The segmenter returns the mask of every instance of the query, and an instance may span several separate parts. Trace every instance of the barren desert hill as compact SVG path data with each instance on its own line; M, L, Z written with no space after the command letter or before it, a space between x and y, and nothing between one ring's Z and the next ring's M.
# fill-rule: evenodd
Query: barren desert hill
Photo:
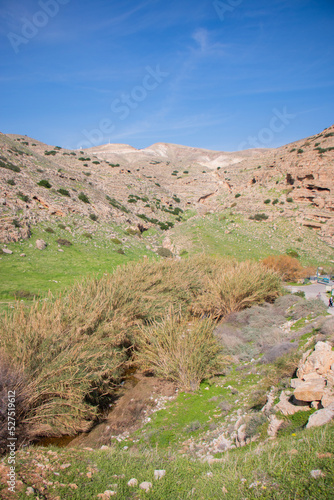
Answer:
M153 226L160 227L165 230L182 222L185 213L192 214L218 213L230 208L248 218L264 211L270 220L285 219L293 220L296 224L311 227L330 245L334 245L334 125L318 134L275 149L255 149L233 152L213 151L173 144L158 143L141 150L125 144L107 144L79 151L66 150L58 146L50 146L28 137L12 134L0 134L1 240L7 242L27 237L30 225L46 220L80 214L83 218L96 217L107 223Z

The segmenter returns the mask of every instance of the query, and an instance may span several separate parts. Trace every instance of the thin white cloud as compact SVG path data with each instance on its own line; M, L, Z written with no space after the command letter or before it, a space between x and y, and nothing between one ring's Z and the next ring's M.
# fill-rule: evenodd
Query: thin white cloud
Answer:
M212 55L224 55L228 46L219 42L215 42L211 41L212 35L208 30L203 28L199 28L192 34L192 38L197 44L195 52L199 55L207 56Z

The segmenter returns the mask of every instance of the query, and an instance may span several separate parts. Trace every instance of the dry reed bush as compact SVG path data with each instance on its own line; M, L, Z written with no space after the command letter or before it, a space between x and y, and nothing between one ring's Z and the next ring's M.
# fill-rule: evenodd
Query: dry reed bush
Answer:
M9 444L8 437L9 439L8 427L13 422L8 420L8 416L12 417L15 422L15 429L16 445L19 445L23 442L29 440L29 436L28 429L24 422L29 396L29 391L27 387L27 382L24 375L21 370L13 365L1 351L0 354L0 455L8 451L7 445ZM14 392L15 394L15 416L13 417L11 413L13 409L9 407L9 403Z
M222 356L222 348L213 335L214 323L208 319L203 320L196 318L189 319L171 309L161 323L155 322L150 326L143 327L137 341L138 349L136 361L142 369L152 371L156 376L175 381L182 391L195 391L202 380L214 374L219 373L228 362L228 358Z
M280 279L276 273L271 270L269 270L259 263L249 261L241 262L231 260L229 261L217 262L216 272L206 277L204 290L195 302L192 309L195 314L202 316L210 316L215 319L220 319L225 317L232 312L236 312L253 305L267 301L272 301L281 294L281 284Z
M287 255L270 256L262 260L262 263L269 269L276 271L281 277L285 281L294 281L306 277L313 270L304 268L296 258L291 257Z
M92 327L92 323L96 324L96 315L88 309L85 311L75 306L75 298L71 295L65 299L61 297L51 301L51 297L41 305L36 302L28 311L22 306L18 306L11 316L5 317L0 324L1 334L0 344L14 363L21 367L25 372L30 396L27 402L26 423L30 425L31 433L38 435L51 435L74 434L79 431L87 430L91 425L91 420L97 415L97 408L87 403L86 397L108 378L117 382L121 373L122 366L127 359L123 348L116 343L114 337L105 335L104 330L87 332L87 329L80 328L80 322L74 314L86 316L88 326ZM72 310L67 309L70 305L74 306ZM74 317L76 321L71 322Z

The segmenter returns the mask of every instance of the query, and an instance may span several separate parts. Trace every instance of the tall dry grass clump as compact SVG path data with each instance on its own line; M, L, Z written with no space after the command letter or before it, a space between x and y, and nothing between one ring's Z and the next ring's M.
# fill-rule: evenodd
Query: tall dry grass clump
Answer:
M29 424L32 433L36 435L51 435L74 434L88 429L97 414L97 407L90 404L87 399L90 394L103 384L105 379L117 382L121 373L121 368L127 359L124 350L117 337L105 335L105 331L91 328L100 310L93 314L88 308L86 313L81 309L72 292L67 298L58 297L55 301L50 298L41 305L36 302L29 311L22 306L18 306L11 316L5 317L1 325L1 345L13 363L24 371L29 395L25 411L25 423ZM82 316L86 316L87 324L85 328L80 325L81 321L75 317L75 313Z
M153 372L156 376L175 381L180 389L184 391L195 391L203 379L221 371L227 363L227 358L222 356L222 347L213 335L214 324L210 319L186 318L180 312L176 313L172 308L161 322L154 322L149 326L141 328L137 341L138 352L136 358L136 363L142 368Z
M266 258L261 261L268 269L271 269L278 273L284 281L294 281L305 277L312 272L312 268L304 268L297 259L287 255L274 255Z
M8 451L7 447L9 443L8 438L11 437L9 433L15 422L15 429L16 445L20 445L24 441L28 442L30 437L28 428L24 422L24 418L27 404L30 396L26 378L22 370L13 364L3 352L0 352L0 455Z
M193 306L193 313L203 316L209 316L215 319L220 319L225 317L230 313L239 311L250 306L268 301L272 301L281 294L281 284L279 276L273 271L268 269L260 263L250 261L240 262L232 260L230 261L217 262L215 272L210 276L206 277L204 290L196 299Z

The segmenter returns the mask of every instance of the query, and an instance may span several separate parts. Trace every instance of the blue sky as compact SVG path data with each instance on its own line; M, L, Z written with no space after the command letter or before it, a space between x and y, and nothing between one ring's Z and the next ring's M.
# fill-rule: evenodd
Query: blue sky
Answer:
M138 148L144 148L156 142L168 142L211 149L231 151L251 147L275 147L316 133L334 123L334 0L322 0L137 0L0 0L0 132L24 134L49 144L72 148L89 147L107 142L126 143Z

